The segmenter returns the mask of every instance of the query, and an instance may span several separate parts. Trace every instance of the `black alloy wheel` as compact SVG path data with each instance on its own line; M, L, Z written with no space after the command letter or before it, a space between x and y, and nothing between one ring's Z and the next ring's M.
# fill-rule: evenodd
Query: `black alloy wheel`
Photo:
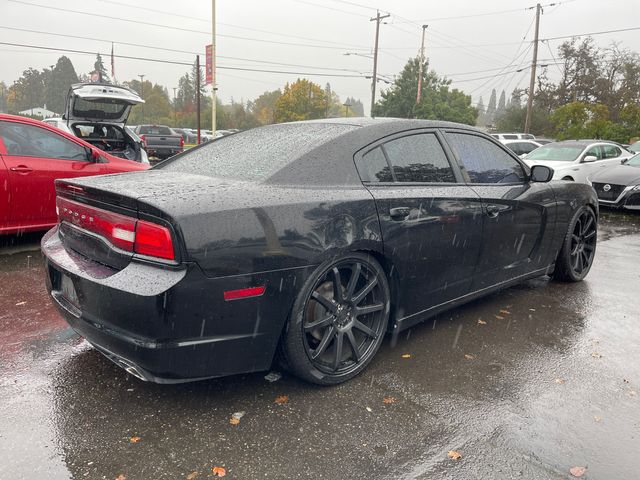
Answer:
M580 281L586 276L592 265L595 255L597 240L597 220L594 211L590 208L585 206L579 209L574 215L570 224L563 246L558 256L554 277L564 281Z
M386 274L380 265L370 256L354 253L337 260L317 270L306 283L294 308L292 319L285 338L285 356L290 369L306 380L321 384L335 384L345 381L361 372L374 356L382 342L388 321L390 296Z

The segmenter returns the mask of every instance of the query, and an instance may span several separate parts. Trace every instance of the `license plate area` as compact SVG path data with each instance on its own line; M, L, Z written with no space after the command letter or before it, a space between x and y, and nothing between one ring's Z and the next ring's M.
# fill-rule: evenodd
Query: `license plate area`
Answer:
M75 307L80 308L80 304L79 299L72 280L70 277L64 274L61 274L59 289L62 298L68 302Z

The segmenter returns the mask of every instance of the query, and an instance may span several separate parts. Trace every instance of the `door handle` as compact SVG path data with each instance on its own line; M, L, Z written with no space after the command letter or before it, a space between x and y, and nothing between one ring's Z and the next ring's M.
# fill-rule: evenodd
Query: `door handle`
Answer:
M10 171L12 171L20 173L29 173L33 171L33 169L27 166L23 165L18 165L20 166L12 167L11 166Z
M486 206L486 214L491 218L495 218L502 212L510 209L510 207L506 205L505 205L490 204Z
M391 219L396 220L402 220L406 219L409 215L411 210L409 207L396 207L390 209L390 215Z

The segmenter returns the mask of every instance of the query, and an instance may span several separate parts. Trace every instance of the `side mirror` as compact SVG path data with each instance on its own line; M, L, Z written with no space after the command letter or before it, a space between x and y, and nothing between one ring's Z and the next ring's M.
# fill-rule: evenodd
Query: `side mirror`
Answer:
M629 159L630 158L624 158L620 160L621 165L622 164L625 164Z
M589 155L585 157L584 157L582 161L584 163L589 163L593 162L597 160L597 157L593 155Z
M536 165L531 168L531 182L540 182L544 183L548 182L553 178L554 172L552 168L542 165Z
M104 161L102 156L99 151L95 149L91 149L90 158L91 161L95 163L100 163Z

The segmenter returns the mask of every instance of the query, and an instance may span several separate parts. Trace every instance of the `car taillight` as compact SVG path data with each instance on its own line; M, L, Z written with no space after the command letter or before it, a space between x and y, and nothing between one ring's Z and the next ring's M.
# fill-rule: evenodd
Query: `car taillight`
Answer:
M181 135L180 140L180 147L183 148L184 146L184 139Z
M56 197L56 206L59 222L67 222L77 227L100 236L104 238L116 247L126 251L159 258L171 260L175 259L174 248L171 233L168 228L148 221L135 219L135 218L80 203L61 197Z
M147 147L147 144L146 139L144 135L140 135L139 137L142 143L145 148Z

